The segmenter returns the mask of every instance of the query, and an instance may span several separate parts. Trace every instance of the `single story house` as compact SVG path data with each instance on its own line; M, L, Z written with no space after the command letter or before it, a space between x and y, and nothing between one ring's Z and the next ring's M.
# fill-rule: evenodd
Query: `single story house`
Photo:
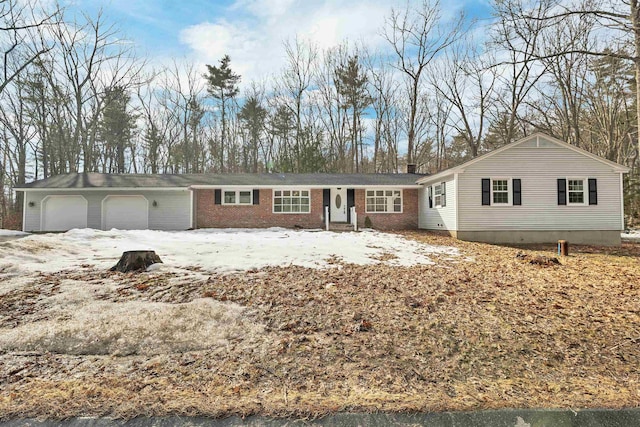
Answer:
M620 244L620 232L624 229L622 177L629 169L546 135L537 133L460 165L433 175L406 174L288 174L276 173L254 174L198 174L164 175L77 173L56 176L30 183L16 190L25 192L23 231L64 231L72 228L177 230L212 227L286 227L319 228L350 225L357 227L370 226L379 229L425 229L446 232L459 239L497 243L540 243L566 239L573 243Z
M442 230L462 240L504 243L538 243L553 242L561 239L580 244L620 245L620 232L625 229L624 216L623 177L630 169L543 134L536 133L460 165L433 175L419 178L416 182L423 186L419 202L419 227L432 230Z
M23 225L24 231L62 231L75 228L180 230L193 228L278 227L324 228L327 223L343 226L351 223L353 212L363 213L357 219L359 226L364 227L367 216L373 226L382 229L418 229L418 191L423 187L415 181L424 175L408 174L287 174L275 173L253 174L204 174L158 175L74 173L56 176L28 184L19 191L25 191Z

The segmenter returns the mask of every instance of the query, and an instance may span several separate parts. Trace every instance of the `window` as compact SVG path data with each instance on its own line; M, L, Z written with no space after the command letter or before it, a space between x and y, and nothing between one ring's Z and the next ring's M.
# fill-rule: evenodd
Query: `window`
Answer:
M585 179L567 179L567 180L568 205L584 205L586 200L585 195L585 191L586 187L584 184Z
M439 184L434 186L434 206L437 207L441 207L442 205L442 186L443 185Z
M252 194L254 193L250 190L223 190L223 196L222 205L251 205L253 202Z
M492 179L492 205L505 204L503 205L509 204L509 179Z
M366 213L402 213L402 190L366 190Z
M482 206L517 206L522 205L522 180L519 178L481 178L482 190Z
M273 195L273 213L310 213L310 190L274 190Z

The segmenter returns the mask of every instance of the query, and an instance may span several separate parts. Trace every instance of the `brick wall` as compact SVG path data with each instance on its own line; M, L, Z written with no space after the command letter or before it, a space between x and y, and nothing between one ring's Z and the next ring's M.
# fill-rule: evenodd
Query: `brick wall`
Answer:
M358 226L363 228L367 215L371 220L373 229L390 230L418 229L418 189L403 189L403 213L366 213L365 189L355 189L355 197L356 210L358 217Z
M279 227L292 228L297 226L304 228L324 228L323 213L323 189L311 189L311 212L307 214L294 214L272 213L273 203L272 189L260 189L259 194L260 201L258 205L215 205L214 190L195 190L196 228L256 228ZM355 189L355 200L359 227L364 227L366 215L371 219L373 228L385 230L418 229L418 190L408 189L403 189L403 213L366 213L365 194L365 189Z
M322 189L312 189L310 194L311 212L307 214L273 213L272 189L259 189L259 205L215 205L214 190L195 190L196 228L258 228L279 227L292 228L296 227L309 228L324 228L322 201Z

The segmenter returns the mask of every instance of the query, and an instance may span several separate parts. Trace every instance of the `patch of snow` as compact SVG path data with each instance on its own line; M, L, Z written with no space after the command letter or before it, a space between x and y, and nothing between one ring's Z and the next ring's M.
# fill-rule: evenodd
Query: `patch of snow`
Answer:
M629 230L629 232L623 232L621 235L622 239L630 239L635 240L640 239L640 230Z
M266 267L295 265L322 269L330 265L329 261L337 259L347 263L362 264L372 264L381 263L405 266L434 263L430 256L436 254L458 256L457 248L424 244L398 235L370 230L354 233L337 233L322 231L302 231L278 228L265 229L202 229L191 231L117 230L103 231L91 229L75 229L65 233L32 235L0 245L0 276L27 274L33 272L54 272L86 265L106 270L114 265L125 250L154 250L165 264L154 269L199 267L205 271L222 273L244 271Z
M0 229L0 237L8 237L21 236L25 236L30 234L22 231L14 230Z

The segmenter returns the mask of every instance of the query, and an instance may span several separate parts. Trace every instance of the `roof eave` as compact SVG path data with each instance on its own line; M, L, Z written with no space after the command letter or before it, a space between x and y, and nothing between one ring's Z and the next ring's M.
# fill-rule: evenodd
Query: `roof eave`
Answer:
M30 187L14 188L15 191L87 191L185 191L189 190L188 185L183 187Z
M189 186L189 189L197 190L210 189L240 189L244 188L257 189L288 188L315 189L320 189L340 187L344 187L356 189L381 188L419 189L423 187L418 184L359 184L355 185L346 183L340 184L316 184L312 185L298 184L291 184L283 183L281 184L275 184L267 185L263 184L259 185L245 184L240 185L208 184L196 184Z

